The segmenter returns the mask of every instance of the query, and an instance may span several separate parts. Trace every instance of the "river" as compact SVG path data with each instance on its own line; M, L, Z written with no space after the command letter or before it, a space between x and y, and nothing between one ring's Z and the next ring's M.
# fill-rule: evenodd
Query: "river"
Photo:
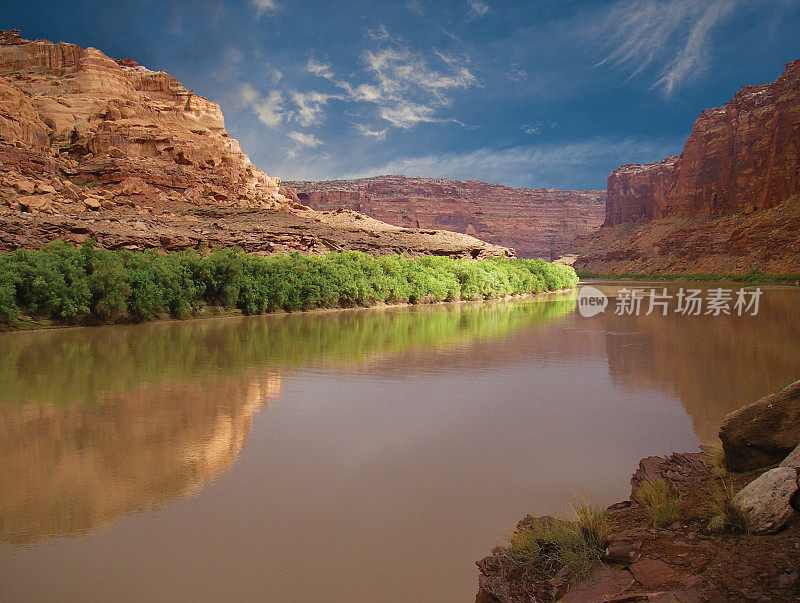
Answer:
M476 561L502 541L525 513L560 515L578 498L605 505L628 497L630 476L641 457L698 449L699 443L713 440L723 415L800 377L800 288L763 287L758 315L616 315L614 305L623 284L595 285L611 298L606 312L588 318L578 313L576 292L505 301L304 313L0 334L0 600L80 600L469 601L477 589ZM697 283L637 284L676 293Z

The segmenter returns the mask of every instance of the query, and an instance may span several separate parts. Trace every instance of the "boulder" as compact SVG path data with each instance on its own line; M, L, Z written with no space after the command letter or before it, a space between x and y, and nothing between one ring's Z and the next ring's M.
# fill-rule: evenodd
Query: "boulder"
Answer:
M794 449L800 444L800 380L759 400L727 415L722 424L719 435L729 467L737 472L762 468L779 463Z
M780 464L781 467L790 467L800 471L800 445L798 445Z
M777 532L784 527L794 513L790 503L792 497L798 489L797 472L794 468L786 467L778 467L764 473L749 484L734 496L733 502L746 516L749 531L755 534L769 534Z

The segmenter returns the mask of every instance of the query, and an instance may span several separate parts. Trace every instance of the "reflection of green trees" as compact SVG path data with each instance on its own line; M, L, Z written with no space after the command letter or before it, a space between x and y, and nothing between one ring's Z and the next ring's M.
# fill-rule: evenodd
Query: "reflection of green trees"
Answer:
M431 349L470 341L501 337L518 329L559 318L574 311L576 294L571 292L536 300L472 303L249 317L70 330L9 333L0 337L0 402L41 402L54 403L94 400L107 393L122 391L145 384L150 386L173 380L185 381L201 375L219 375L297 367L318 362L357 364L384 357L397 355L414 348Z

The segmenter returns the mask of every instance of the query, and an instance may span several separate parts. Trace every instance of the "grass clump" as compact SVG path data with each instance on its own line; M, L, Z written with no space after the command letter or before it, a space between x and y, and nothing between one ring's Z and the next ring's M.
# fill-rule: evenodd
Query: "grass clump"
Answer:
M678 491L671 482L665 479L649 480L645 479L639 484L636 490L635 497L647 513L655 527L665 527L675 522L679 518L680 504L680 497Z
M537 580L545 580L557 575L567 575L572 578L585 577L592 565L601 558L609 538L609 529L605 511L585 505L574 508L575 519L570 521L547 518L531 518L509 538L509 556L511 561Z
M13 323L22 313L66 323L87 317L99 322L142 321L166 316L183 317L210 306L255 314L279 310L289 311L322 308L368 306L383 303L427 303L441 301L492 299L515 294L544 292L573 288L578 280L572 267L536 260L497 258L478 260L428 256L411 258L397 255L375 257L356 251L330 253L323 256L304 256L298 253L265 257L249 255L237 248L204 252L196 250L169 253L95 249L91 240L79 248L58 240L39 250L21 250L0 254L0 323Z
M747 533L747 518L744 512L732 502L737 492L724 453L721 446L711 446L706 448L704 457L709 468L708 490L704 510L705 514L708 520L707 529L714 533L722 533L726 532Z

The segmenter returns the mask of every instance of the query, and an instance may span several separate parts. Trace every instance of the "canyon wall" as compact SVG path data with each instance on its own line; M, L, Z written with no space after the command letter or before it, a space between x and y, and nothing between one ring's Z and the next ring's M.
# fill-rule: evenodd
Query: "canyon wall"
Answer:
M466 181L426 178L410 178L395 175L349 180L311 182L285 182L285 193L299 202L318 210L345 208L364 213L376 219L407 228L439 228L467 234L502 246L514 248L518 256L553 259L571 250L572 243L577 236L591 233L599 227L603 220L604 191L566 191L544 188L534 189L509 187L472 180Z
M70 43L24 40L15 29L0 33L0 250L40 246L56 237L78 242L92 235L103 247L179 249L201 245L239 245L257 254L296 251L314 253L355 248L372 253L434 253L457 256L507 255L509 251L464 235L399 228L351 212L319 213L279 193L280 181L254 166L235 140L226 132L221 107L185 88L177 79L163 71L152 71L129 59L113 60L95 48L84 49Z
M800 81L800 60L788 63L782 75L773 83L743 87L725 106L706 110L699 115L681 154L650 165L624 165L609 175L604 228L597 234L579 242L581 257L575 266L601 273L640 272L744 272L753 270L800 273L800 248L796 239L800 228Z

